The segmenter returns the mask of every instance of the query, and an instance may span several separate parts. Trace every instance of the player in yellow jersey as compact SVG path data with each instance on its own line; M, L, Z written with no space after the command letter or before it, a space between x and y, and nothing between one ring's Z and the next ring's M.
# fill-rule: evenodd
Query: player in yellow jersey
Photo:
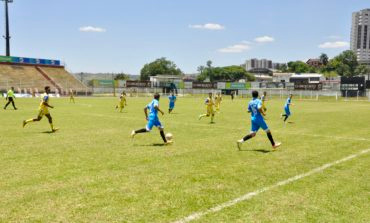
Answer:
M42 96L41 101L39 108L39 112L37 118L25 120L23 122L23 127L25 127L25 125L31 122L36 122L41 120L44 115L47 117L51 128L51 131L54 132L58 130L58 128L54 128L51 115L50 116L49 108L54 108L53 106L49 105L49 99L50 99L49 95L50 91L50 87L48 86L45 87L45 92Z
M126 96L125 92L122 92L119 99L119 103L120 104L116 105L116 109L119 108L120 108L120 112L122 112L123 108L126 106L127 106Z
M215 104L212 93L209 93L209 97L205 100L206 110L207 108L207 113L205 114L203 114L199 116L199 121L202 118L207 116L207 117L211 116L211 123L214 123L214 115L215 117L214 106Z
M262 105L262 109L265 113L267 110L267 109L265 105L265 102L267 99L266 100L267 92L263 92L263 95L261 97Z
M215 97L215 103L216 111L220 112L218 111L220 111L220 106L222 101L222 97L221 93L218 93Z
M70 97L70 102L71 102L75 103L74 94L73 88L72 90L71 88L69 93Z

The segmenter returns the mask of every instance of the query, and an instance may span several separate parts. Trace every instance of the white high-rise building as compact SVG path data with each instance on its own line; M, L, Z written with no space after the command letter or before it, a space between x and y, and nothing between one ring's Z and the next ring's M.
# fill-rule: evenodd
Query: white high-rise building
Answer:
M352 19L351 40L351 50L355 52L357 56L359 63L364 64L370 65L370 9L363 9L363 10L356 12L355 11L352 15Z

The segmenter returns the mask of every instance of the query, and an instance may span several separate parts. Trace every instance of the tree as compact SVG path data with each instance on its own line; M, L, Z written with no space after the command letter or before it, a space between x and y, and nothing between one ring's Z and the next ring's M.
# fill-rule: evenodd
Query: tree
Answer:
M328 56L326 55L328 54L322 53L319 58L321 63L325 66L328 64L329 60Z
M129 75L128 75L124 73L120 73L116 75L115 76L114 80L129 80L130 79Z
M357 58L356 54L352 51L351 50L347 50L330 60L328 65L338 73L338 75L343 76L355 76L356 74L356 69L358 65Z
M335 71L330 71L328 72L323 72L324 77L329 78L329 79L335 77L339 76L338 75Z
M358 66L357 67L355 71L355 74L358 75L369 75L370 73L370 67L367 66L363 64L362 64Z
M164 57L162 57L150 63L144 65L144 66L141 70L140 75L140 79L143 80L149 80L150 75L151 76L162 75L180 75L184 74L182 72L176 65L173 61L168 60Z
M210 60L208 60L206 64L208 68L212 68L212 61Z
M297 73L306 73L310 71L310 66L305 63L301 61L290 61L292 62L288 62L288 69L290 72Z
M205 66L201 65L202 66L198 66L197 71L200 72L201 75L205 69Z
M288 71L288 68L286 64L282 64L281 66L280 64L278 71L279 69L279 71L284 73Z
M241 79L247 79L248 81L252 81L256 78L251 74L246 71L243 67L237 66L227 66L225 67L213 67L212 70L208 67L198 76L198 80L203 81L208 78L212 81L237 81Z

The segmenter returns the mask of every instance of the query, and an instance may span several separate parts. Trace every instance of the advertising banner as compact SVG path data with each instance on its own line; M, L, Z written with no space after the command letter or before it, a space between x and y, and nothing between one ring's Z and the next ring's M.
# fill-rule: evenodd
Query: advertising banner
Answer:
M322 90L322 84L307 84L295 83L294 85L294 89L297 90Z
M116 85L114 86L121 88L125 88L126 86L126 80L116 80Z
M230 83L230 89L246 89L246 87L245 83L233 82L234 83Z
M21 63L24 64L45 65L52 66L60 66L60 64L61 64L59 60L39 59L33 58L15 57L12 57L0 56L0 62Z
M216 84L209 82L194 82L192 83L193 87L193 88L204 89L211 89L215 87L215 84L217 88L217 84Z
M95 87L102 87L113 88L114 86L114 81L112 80L94 80L93 82Z
M12 58L11 57L1 56L0 57L0 62L12 62Z
M226 83L224 82L218 82L217 85L217 89L226 89Z
M126 87L128 88L132 87L141 88L147 88L151 87L151 82L149 81L128 81L130 80L126 81Z

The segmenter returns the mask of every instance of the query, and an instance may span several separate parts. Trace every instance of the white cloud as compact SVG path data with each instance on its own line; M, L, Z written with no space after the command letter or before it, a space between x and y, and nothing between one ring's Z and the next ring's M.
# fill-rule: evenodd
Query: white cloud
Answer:
M276 40L272 37L268 36L260 36L262 37L258 37L254 39L255 41L259 43L264 43L273 42Z
M106 32L106 29L98 27L88 26L84 26L86 27L81 27L80 26L79 31L84 32Z
M319 45L318 47L321 48L325 49L330 48L342 48L349 47L349 43L344 41L336 41L334 42L326 42Z
M328 39L341 39L342 37L338 35L331 35L326 37Z
M251 48L249 44L248 46L248 43L242 42L244 43L236 44L231 46L227 46L229 47L219 49L218 52L225 53L241 53L250 49Z
M211 23L208 23L204 24L199 24L193 25L189 25L189 28L198 29L216 30L221 30L225 29L225 27L219 24Z

